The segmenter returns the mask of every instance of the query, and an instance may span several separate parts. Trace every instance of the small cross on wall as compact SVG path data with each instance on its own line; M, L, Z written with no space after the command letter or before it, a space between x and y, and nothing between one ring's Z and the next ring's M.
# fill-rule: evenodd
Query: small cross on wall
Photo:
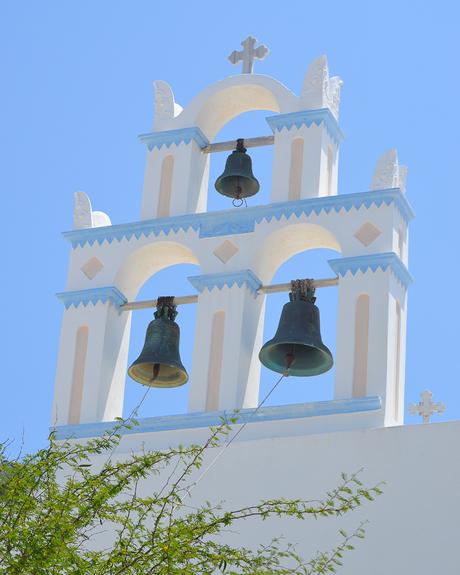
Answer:
M262 44L255 48L255 45L257 41L254 37L249 36L240 44L243 46L243 50L239 51L236 50L232 52L228 59L233 65L237 64L241 61L243 65L242 73L251 74L253 71L254 59L259 59L261 60L265 58L269 51L267 47Z
M420 415L423 419L423 423L429 423L433 413L442 413L445 409L445 405L440 402L435 404L432 400L432 392L428 390L424 390L420 395L422 400L417 404L409 404L409 413L412 415Z

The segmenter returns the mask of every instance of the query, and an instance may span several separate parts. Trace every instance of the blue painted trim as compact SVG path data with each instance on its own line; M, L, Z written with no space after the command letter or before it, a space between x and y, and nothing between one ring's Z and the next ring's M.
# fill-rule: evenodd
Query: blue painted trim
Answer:
M200 225L199 232L200 238L205 238L239 234L250 233L254 231L255 218L250 214L246 214L232 210L226 210L217 212L208 212L209 217L203 220Z
M287 405L262 407L256 413L254 409L243 409L237 414L238 420L237 424L299 419L357 413L375 412L383 409L380 396L370 396L357 398L324 401ZM179 415L145 418L138 420L138 425L123 431L123 435L186 429L206 428L220 424L222 419L228 421L235 416L235 412L228 410L209 412L201 412ZM54 428L57 439L81 438L97 437L113 429L119 422L103 422L74 425L65 425Z
M202 148L209 145L209 141L203 133L198 127L192 127L167 131L153 132L139 135L139 139L146 145L150 152L154 148L161 149L162 145L168 148L173 144L178 145L183 142L189 144L192 140L196 142L199 147Z
M56 295L63 303L66 309L69 309L72 305L76 308L80 305L86 306L90 303L96 305L99 301L103 303L109 302L118 307L127 302L127 299L120 290L114 286L103 286L105 287L94 288L83 290L70 291L58 293Z
M64 232L64 236L71 242L74 248L88 244L118 241L125 239L129 241L132 237L139 239L143 236L176 233L181 230L186 232L190 229L197 232L200 238L249 233L255 230L255 225L264 221L269 222L274 219L279 221L282 217L288 218L294 215L298 217L305 215L335 212L366 208L395 205L406 223L415 216L404 194L397 188L387 189L325 197L275 203L266 205L212 212L198 213L146 220L138 222L93 228L80 229Z
M187 277L194 288L201 293L206 289L210 291L216 286L219 290L226 286L231 287L235 284L239 287L246 285L252 293L257 294L257 290L261 287L262 283L256 275L250 269L238 271L218 273Z
M384 271L389 268L398 280L406 289L413 280L409 272L406 267L397 255L393 252L387 252L383 253L378 253L367 255L341 258L327 261L333 270L337 275L344 277L349 271L353 276L359 271L364 273L370 270L374 272L380 269Z
M266 120L273 132L280 131L284 128L290 129L294 126L299 128L303 125L309 127L314 124L319 126L323 123L331 138L338 144L344 139L344 134L340 129L337 120L328 108L320 108L322 109L307 110L267 117Z

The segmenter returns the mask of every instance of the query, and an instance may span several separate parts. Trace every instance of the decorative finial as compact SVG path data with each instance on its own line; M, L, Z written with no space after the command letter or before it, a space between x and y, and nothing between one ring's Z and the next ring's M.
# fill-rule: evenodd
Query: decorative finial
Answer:
M423 423L429 423L431 417L435 412L440 413L444 412L445 408L444 404L440 402L435 404L432 400L432 392L428 390L424 390L420 395L422 399L418 404L413 404L409 405L409 413L412 415L420 415L423 419Z
M341 87L343 83L341 79L337 76L330 77L329 74L327 57L324 55L311 62L304 77L304 81L301 93L302 109L309 109L328 108L338 120L339 112Z
M269 52L269 50L266 46L262 44L255 48L255 45L257 41L254 37L249 36L240 44L243 46L243 50L239 51L236 50L232 52L228 59L233 65L238 64L241 60L243 63L242 73L249 74L253 72L254 59L264 59Z
M92 210L91 202L88 196L85 192L80 191L74 193L73 225L74 229L80 229L100 227L111 225L111 221L109 216L103 212Z
M405 183L407 175L407 167L399 164L398 157L396 149L390 149L379 157L376 166L370 188L371 190L375 190L391 188L400 188L403 193L405 190Z

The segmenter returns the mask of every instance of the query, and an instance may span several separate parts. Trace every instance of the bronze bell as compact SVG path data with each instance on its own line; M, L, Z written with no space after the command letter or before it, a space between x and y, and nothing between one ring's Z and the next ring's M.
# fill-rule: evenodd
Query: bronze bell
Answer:
M157 309L154 315L155 319L150 322L147 329L144 346L139 356L128 369L129 376L136 381L146 386L164 388L176 387L185 384L188 380L188 374L180 359L179 350L180 328L174 320L177 315L173 297L160 297L157 301Z
M215 183L216 190L223 195L238 200L255 195L259 191L260 187L258 180L254 176L252 170L252 162L251 157L247 154L244 145L244 139L238 139L236 149L228 157L226 163L224 172L217 179Z
M300 376L314 376L328 371L333 365L333 358L329 349L323 344L320 332L320 325L319 310L315 304L314 289L312 280L296 280L291 283L290 301L284 305L276 334L273 338L264 344L259 353L260 362L271 370L287 375Z

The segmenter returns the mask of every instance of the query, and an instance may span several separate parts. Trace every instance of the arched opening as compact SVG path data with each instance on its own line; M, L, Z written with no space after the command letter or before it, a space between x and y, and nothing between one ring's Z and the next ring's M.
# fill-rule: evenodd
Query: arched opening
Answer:
M114 283L130 301L154 299L160 296L190 295L191 287L186 277L199 273L198 260L195 254L186 246L178 242L166 241L160 241L153 243L149 243L129 254L118 270ZM169 389L152 388L147 394L138 412L139 416L165 415L175 413L182 413L186 411L188 384L181 387ZM183 305L178 307L177 323L181 329L181 339L180 350L182 362L190 374L194 334L196 305ZM154 308L132 311L131 323L128 366L137 358L143 347L147 326L153 318ZM143 386L126 376L126 382L123 415L128 416L138 406L148 388Z
M267 401L265 405L279 405L332 399L333 395L335 370L334 366L330 371L316 377L286 377ZM334 276L326 260L337 257L336 252L329 249L312 249L293 256L280 266L273 277L272 283L284 283L294 279L311 278L320 279ZM323 342L330 350L335 359L336 320L338 295L336 287L318 289L316 293L317 299L316 304L319 308L321 332ZM283 305L289 301L288 292L266 295L266 304L264 328L264 342L272 338L277 328ZM262 366L259 401L263 399L278 379L279 374L269 370Z
M267 112L258 110L241 114L229 122L219 131L214 140L215 142L234 140L264 135L269 135L270 131L266 122ZM248 206L266 204L270 202L271 190L271 181L273 154L273 146L263 146L265 147L248 148L247 152L252 160L253 173L260 183L260 189L258 193L245 201ZM216 180L224 170L226 161L231 151L211 153L208 192L207 211L230 209L244 209L245 205L239 208L233 208L232 200L218 193L214 186Z
M231 140L272 134L265 121L266 116L275 113L287 113L298 109L299 98L282 84L270 77L253 74L241 74L227 78L208 87L195 97L179 115L163 126L164 129L179 129L197 126L211 143L224 140ZM205 201L205 181L208 176L208 162L204 163L200 181L201 194L198 203L199 211L232 208L231 200L217 199L218 194L214 190L214 181L223 170L227 153L213 153L210 160L211 168L209 187L208 202ZM262 181L261 192L249 204L254 205L268 202L269 194L264 192L269 187ZM251 153L255 164L259 164L259 155L267 152L252 148ZM247 121L247 113L253 114L252 118L258 117L261 121L257 124ZM257 179L262 172L258 165L255 172ZM215 162L213 158L220 156L222 160ZM271 164L266 173L271 175Z
M146 417L186 413L189 390L189 383L175 388L163 389L146 387L126 376L126 382L123 415L127 418L142 400L137 413L139 417ZM160 296L173 296L187 295L194 292L186 278L200 273L197 265L189 264L179 264L170 266L160 271L147 280L140 290L137 299L139 300L154 299ZM193 346L195 335L196 311L197 305L181 305L177 307L178 314L176 320L180 328L180 352L181 360L189 375L191 375ZM144 344L146 330L149 323L153 318L155 307L144 310L137 310L132 312L131 334L128 357L128 367L138 357Z

